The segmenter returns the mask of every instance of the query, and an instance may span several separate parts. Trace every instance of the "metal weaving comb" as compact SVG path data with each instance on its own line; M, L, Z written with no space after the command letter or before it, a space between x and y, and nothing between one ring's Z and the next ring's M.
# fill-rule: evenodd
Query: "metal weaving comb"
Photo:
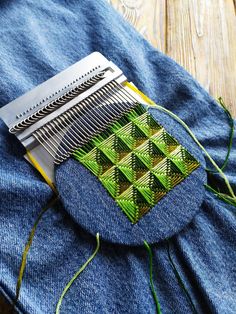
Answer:
M115 64L108 60L101 53L95 52L90 55L13 101L0 109L0 116L9 128L9 132L14 134L26 148L27 153L25 157L31 164L35 160L38 166L49 180L54 183L54 165L61 163L71 156L74 151L86 143L94 136L105 130L107 126L115 121L134 107L140 100L140 96L125 85L127 80L123 73Z

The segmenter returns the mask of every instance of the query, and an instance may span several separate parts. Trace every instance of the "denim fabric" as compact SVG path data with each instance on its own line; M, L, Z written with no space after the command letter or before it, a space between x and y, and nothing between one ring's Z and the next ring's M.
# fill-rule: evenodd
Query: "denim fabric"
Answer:
M99 51L118 65L133 82L152 99L179 115L190 127L200 141L219 164L223 163L226 154L229 135L228 121L224 112L208 94L189 74L172 60L154 49L103 0L61 1L57 0L37 1L5 1L0 2L0 105L3 105L94 51ZM201 204L191 203L182 211L175 209L180 222L177 228L165 236L178 232L171 238L171 253L183 280L189 291L198 313L236 313L235 268L235 213L233 207L223 202L207 191ZM76 161L70 160L57 169L57 177L60 182L60 189L65 192L61 195L62 203L47 212L40 223L29 254L19 302L16 307L20 313L54 313L57 301L66 283L91 254L95 247L95 220L92 227L84 224L73 213L74 203L67 200L71 196L64 185L72 181L77 182L76 173L70 173ZM114 244L108 236L101 239L101 248L97 256L76 281L71 288L62 303L61 313L155 313L155 307L149 287L149 274L147 253L142 246ZM14 298L15 286L22 252L30 230L39 212L52 194L51 190L32 167L23 158L24 150L14 136L9 134L5 125L0 121L0 290L9 299ZM188 301L176 280L168 258L165 240L152 245L154 256L154 281L163 313L191 313L191 309ZM202 157L196 146L179 126L163 114L152 112L168 130L204 164ZM236 136L234 146L226 172L234 188L236 184ZM91 176L85 171L77 177L83 176L82 186L87 189L86 180L94 182ZM155 242L163 238L158 230L153 241L151 233L149 235L150 242ZM86 194L80 194L81 202L88 204L94 200L88 200ZM223 183L217 174L214 179L219 186ZM166 209L174 212L175 201ZM202 188L195 184L195 188L203 193ZM86 206L86 210L90 211L90 206ZM200 179L204 181L203 172ZM195 217L186 225L193 215Z
M150 243L156 243L169 237L181 230L188 224L199 209L205 193L204 183L206 182L206 174L203 167L198 168L172 190L168 192L166 196L143 217L142 217L138 223L133 225L127 218L117 204L94 175L77 161L70 159L59 167L56 171L56 184L64 206L77 223L95 236L98 231L102 238L110 242L129 245L143 245L144 239ZM149 108L149 111L155 119L191 153L203 165L205 164L203 155L198 147L194 144L192 139L182 127L170 117L154 108Z

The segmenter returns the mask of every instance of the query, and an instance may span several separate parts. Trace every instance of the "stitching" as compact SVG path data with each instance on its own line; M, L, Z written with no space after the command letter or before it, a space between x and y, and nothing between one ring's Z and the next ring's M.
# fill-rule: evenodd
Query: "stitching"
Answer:
M95 175L103 185L132 223L136 223L172 189L186 178L193 171L199 166L199 162L162 127L142 105L139 105L128 114L123 117L101 134L93 139L88 143L74 153L73 157L79 161Z

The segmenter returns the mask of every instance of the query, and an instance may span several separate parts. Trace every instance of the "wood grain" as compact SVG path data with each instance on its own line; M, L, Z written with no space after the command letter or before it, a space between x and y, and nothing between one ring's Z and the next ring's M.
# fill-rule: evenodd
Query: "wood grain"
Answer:
M134 25L139 32L157 48L171 57L189 71L214 98L222 97L235 118L236 116L236 28L235 0L151 0L147 1L143 0L110 0L110 3L119 11Z

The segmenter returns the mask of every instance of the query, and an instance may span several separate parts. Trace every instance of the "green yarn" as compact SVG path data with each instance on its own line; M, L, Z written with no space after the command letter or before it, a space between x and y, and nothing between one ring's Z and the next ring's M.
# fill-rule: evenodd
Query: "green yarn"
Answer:
M230 130L230 134L227 153L223 164L221 168L220 166L220 170L223 171L225 168L227 166L231 151L233 143L234 131L234 120L229 111L226 107L224 102L222 98L220 97L218 100L219 103L223 108L228 117L229 121ZM205 188L209 191L211 192L221 200L235 207L236 207L236 197L234 197L232 193L230 193L231 195L226 194L216 190L214 188L207 184L205 184ZM206 171L209 173L212 173L215 174L220 172L218 170L214 170L207 168L206 167Z
M73 157L86 167L96 176L123 211L132 223L137 223L141 217L160 201L161 198L182 181L194 170L200 165L194 157L169 134L165 130L161 125L157 123L142 105L137 106L107 129L106 131L95 137L88 143L74 152Z
M167 240L167 248L168 258L174 273L177 280L180 286L184 292L191 306L192 310L194 314L197 314L197 311L189 293L178 271L173 259L172 259L170 251L170 242L171 241Z
M161 314L162 313L161 310L157 295L155 289L153 281L153 256L151 248L147 242L145 241L144 240L144 245L148 253L149 257L149 270L150 282L150 286L153 297L156 307L156 312L157 314Z
M236 204L236 197L234 193L233 189L227 177L221 169L213 159L207 151L199 141L194 134L190 129L186 123L180 118L172 112L169 110L159 105L156 104L152 106L163 112L167 114L173 118L181 124L189 134L195 142L201 149L204 153L207 158L211 163L215 169L218 174L222 177L226 185L230 195L227 195L228 199L229 197L231 201Z
M224 193L222 193L216 190L209 185L207 184L205 184L205 188L209 191L211 192L217 197L221 200L235 207L236 207L236 200L230 196Z
M68 283L65 287L60 297L56 307L56 314L58 314L60 313L60 309L63 299L73 283L77 278L84 270L92 260L93 260L97 253L100 247L100 242L99 233L97 233L96 236L96 243L97 241L96 247L94 252L81 267L75 274Z
M230 129L230 132L229 141L227 153L223 164L220 168L223 171L226 167L228 163L228 161L232 147L234 134L234 120L231 114L228 109L227 109L225 104L222 98L220 96L218 100L218 101L222 108L223 108L225 112L228 117ZM212 170L207 168L206 170L209 172L216 173L219 171Z
M21 263L18 276L16 288L16 292L15 299L12 305L13 311L18 300L20 295L20 291L24 274L26 266L27 258L27 256L28 254L34 238L37 227L43 216L45 212L55 204L58 200L59 199L57 194L52 197L52 198L48 203L41 211L38 216L29 235L28 239L23 252L22 257Z

